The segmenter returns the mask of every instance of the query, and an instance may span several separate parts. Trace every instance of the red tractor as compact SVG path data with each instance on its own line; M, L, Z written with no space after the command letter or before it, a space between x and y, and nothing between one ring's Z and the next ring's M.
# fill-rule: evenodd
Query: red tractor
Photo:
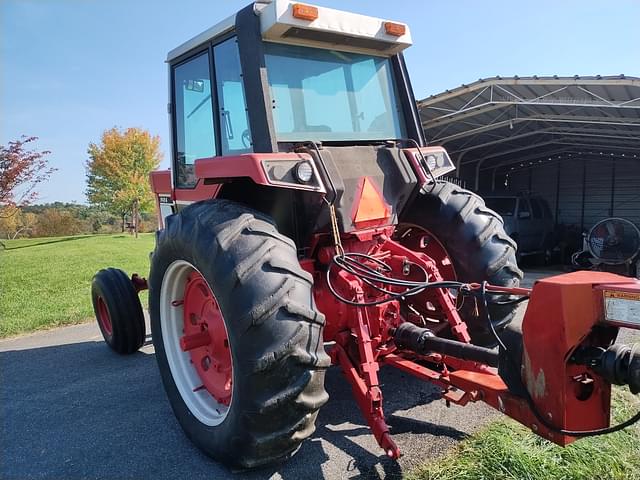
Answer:
M234 468L254 467L291 456L313 432L318 411L328 400L323 377L331 364L340 365L358 406L384 452L394 459L401 455L387 427L378 372L381 365L393 366L441 388L444 400L459 405L481 400L561 446L581 436L605 433L638 421L640 414L619 426L609 427L610 384L626 384L636 394L640 389L640 348L614 344L620 326L640 329L640 282L611 274L590 272L563 275L542 280L531 290L518 287L522 274L515 261L516 244L504 233L502 219L477 195L439 178L455 169L445 149L426 145L402 52L412 41L404 24L283 0L257 1L169 53L169 110L172 134L173 169L151 173L160 222L148 280L110 268L95 275L92 292L96 316L106 342L118 353L134 353L145 341L145 323L137 292L148 287L153 344L163 383L174 413L188 437L209 456ZM518 304L529 301L522 324L513 321Z

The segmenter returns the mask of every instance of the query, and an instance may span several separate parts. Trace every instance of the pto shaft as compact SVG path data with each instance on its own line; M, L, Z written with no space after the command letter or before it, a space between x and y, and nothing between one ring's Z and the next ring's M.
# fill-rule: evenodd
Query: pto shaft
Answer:
M640 393L640 344L625 345L621 344L614 344L606 349L595 347L585 347L577 350L571 358L574 363L586 365L590 367L597 373L606 379L609 383L617 385L628 385L631 392L635 394Z
M474 345L453 340L436 337L431 330L419 327L409 322L404 322L394 332L394 342L398 348L409 350L421 355L425 355L431 353L437 353L454 357L465 360L475 361L493 367L498 367L499 359L498 351Z

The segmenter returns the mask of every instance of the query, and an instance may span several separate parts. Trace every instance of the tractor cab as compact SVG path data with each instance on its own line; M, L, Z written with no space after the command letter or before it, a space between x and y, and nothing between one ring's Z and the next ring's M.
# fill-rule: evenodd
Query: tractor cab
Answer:
M168 56L171 95L170 104L174 145L174 164L188 171L196 159L254 152L267 153L288 151L292 144L311 141L339 144L363 144L410 136L422 144L423 139L413 95L401 52L411 44L410 32L406 25L360 15L280 0L255 3L170 52ZM176 187L189 187L195 181L187 174L176 176Z
M295 203L308 219L318 217L322 194L335 201L339 220L345 231L357 230L364 222L367 226L397 223L398 215L428 177L443 175L454 168L442 147L418 152L425 142L402 51L411 45L410 28L402 23L283 0L254 3L168 53L170 96L169 106L172 134L172 188L166 172L157 175L154 187L165 215L203 198L226 198L243 202L274 217L283 231L300 243L306 243L310 235L326 228L328 219L302 225L293 223L283 208ZM359 198L347 198L345 191L363 192L367 188L380 194L383 206L377 212L354 218ZM415 173L410 163L428 162Z

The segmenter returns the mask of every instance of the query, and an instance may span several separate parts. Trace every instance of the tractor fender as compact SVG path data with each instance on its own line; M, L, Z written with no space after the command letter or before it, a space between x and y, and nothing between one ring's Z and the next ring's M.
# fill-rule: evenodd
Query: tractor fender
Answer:
M250 178L255 184L269 186L326 193L325 187L317 170L315 163L310 155L303 153L249 153L230 156L221 156L199 159L195 161L195 176L206 184L212 184L227 183L230 179L239 178ZM312 179L308 182L302 182L296 179L295 170L299 162L307 162L311 165L313 172Z

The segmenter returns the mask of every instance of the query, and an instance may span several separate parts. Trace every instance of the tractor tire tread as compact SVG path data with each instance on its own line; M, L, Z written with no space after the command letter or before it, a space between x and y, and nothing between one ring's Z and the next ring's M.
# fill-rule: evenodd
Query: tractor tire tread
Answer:
M290 278L284 278L276 289L266 298L253 305L240 316L241 323L250 322L251 326L260 325L283 307L282 298L287 296L296 286L296 282Z
M112 335L108 334L98 322L102 334L107 344L116 352L124 355L133 353L139 349L144 343L146 335L146 330L143 312L139 297L130 279L124 271L110 267L96 272L92 284L92 295L95 314L98 318L97 297L102 297L108 310L112 326Z
M516 260L516 243L506 235L501 217L486 206L481 196L446 181L437 181L432 187L416 199L414 206L403 213L399 221L419 225L434 234L446 248L451 258L460 281L469 282L479 282L485 280L493 284L507 286L517 286L523 277L523 272L518 268ZM492 346L496 341L491 335L487 325L481 324L479 318L470 312L464 312L474 343ZM515 316L515 307L494 305L489 308L494 325L499 329L507 325Z
M234 392L229 413L217 432L203 430L197 425L180 420L186 432L205 453L234 468L252 468L287 458L297 451L302 441L312 434L318 410L329 399L324 387L324 375L331 361L324 350L322 331L325 317L317 312L312 302L312 276L299 265L294 242L278 232L273 221L265 215L229 200L207 200L190 205L178 214L168 218L166 232L159 233L150 279L152 308L156 304L157 290L161 280L156 272L161 268L156 260L167 256L167 250L188 250L191 242L194 258L207 258L207 265L201 271L206 279L214 278L218 283L208 280L225 315L234 363ZM176 228L189 232L193 224L197 224L193 238L185 238ZM152 309L152 324L157 325L156 316ZM167 372L164 368L163 380L167 388Z

